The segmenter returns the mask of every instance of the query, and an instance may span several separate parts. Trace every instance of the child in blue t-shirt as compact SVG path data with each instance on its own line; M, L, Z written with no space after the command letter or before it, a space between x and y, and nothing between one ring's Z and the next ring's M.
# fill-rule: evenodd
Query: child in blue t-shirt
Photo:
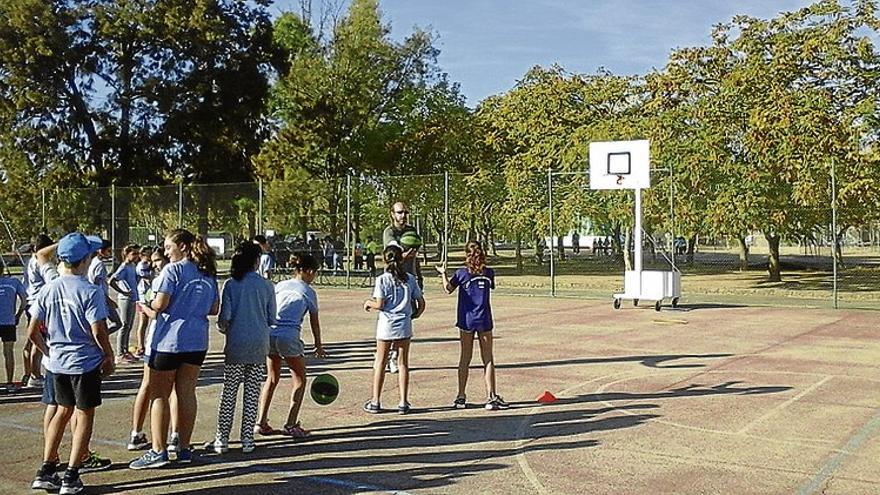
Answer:
M260 247L254 243L244 242L237 247L231 262L231 278L224 283L217 323L220 330L226 337L224 352L224 380L219 407L217 429L214 441L205 446L219 454L227 452L229 448L228 443L235 412L235 404L239 386L243 384L242 417L240 435L242 451L248 453L254 451L254 431L258 410L260 391L266 372L266 358L269 347L270 325L274 324L276 315L275 291L271 282L265 279L256 272L261 253Z
M373 414L381 412L380 397L383 385L389 351L393 343L398 348L398 359L400 399L398 410L399 414L408 414L411 406L408 400L409 362L409 353L412 334L412 319L420 316L425 308L425 301L415 277L403 268L404 259L402 248L391 243L382 253L386 265L385 272L376 279L372 298L365 301L363 306L366 311L374 309L379 310L376 333L377 347L374 365L372 396L363 406L364 411Z
M135 307L138 300L137 287L137 276L135 264L139 257L139 246L135 244L128 244L123 249L123 258L122 262L107 282L117 293L117 301L119 314L122 325L117 334L117 363L133 363L139 361L129 350L131 332L134 325L136 311Z
M458 305L456 326L459 328L461 349L458 371L458 392L453 404L453 408L466 408L466 389L469 368L473 352L473 344L475 337L479 340L488 397L485 408L489 410L505 409L509 406L496 392L495 367L493 353L493 340L492 336L493 322L490 301L490 291L495 288L494 271L486 265L486 256L481 244L476 241L469 241L465 247L466 254L465 267L459 268L450 279L444 266L435 267L441 276L444 289L450 294L458 288Z
M298 420L298 415L302 404L306 381L306 365L304 355L304 345L301 339L302 322L306 314L308 314L315 347L314 355L319 358L327 356L322 344L317 295L310 285L315 279L319 266L317 259L310 254L304 253L296 253L291 256L288 265L294 269L294 278L278 283L275 287L275 297L277 310L274 323L269 338L269 351L266 361L269 375L261 390L259 416L254 431L262 435L279 433L296 438L308 437L310 433L301 426ZM291 400L285 424L281 431L276 431L268 424L268 412L276 388L280 380L282 360L292 371L292 383Z
M20 318L27 304L27 295L25 287L18 279L5 274L5 263L0 262L0 338L3 344L3 354L7 379L6 384L6 390L14 390L14 369L15 365L14 350L16 339L16 328ZM17 299L20 304L15 304Z

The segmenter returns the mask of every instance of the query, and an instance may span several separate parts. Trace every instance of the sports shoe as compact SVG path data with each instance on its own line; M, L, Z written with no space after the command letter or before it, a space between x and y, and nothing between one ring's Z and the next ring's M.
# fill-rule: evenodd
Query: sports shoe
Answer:
M364 411L371 414L377 414L381 412L381 405L374 403L370 400L364 403L363 408Z
M168 453L165 451L158 453L151 449L150 449L139 458L134 460L129 464L129 468L138 470L139 469L149 469L162 467L169 464Z
M150 443L147 439L145 433L141 432L137 433L132 433L129 441L127 445L127 450L132 451L142 450L143 449L150 445Z
M167 443L167 451L170 453L174 453L180 451L180 442L179 433L175 432L171 434L171 435Z
M257 424L254 428L254 434L264 436L275 435L279 432L268 424Z
M176 457L176 461L181 464L189 464L193 462L194 456L193 450L189 448L185 448L179 450Z
M485 409L490 410L509 409L509 404L504 401L502 397L496 394L495 396L490 398L485 405Z
M88 454L81 463L79 471L81 473L85 473L105 470L110 468L112 464L112 460L101 457L94 451L89 451Z
M399 370L397 362L398 355L398 351L392 350L389 354L388 367L388 371L393 374L398 372Z
M84 487L79 474L74 474L68 471L63 478L59 494L62 495L68 495L77 494L83 491Z
M44 384L44 379L41 377L31 376L28 381L28 385L26 385L30 388L42 388Z
M282 430L282 435L289 436L295 438L305 438L310 436L310 432L301 427L299 423L294 424L296 425L285 425Z
M61 489L62 481L56 473L59 463L55 462L53 463L43 463L36 473L35 477L30 488L36 490L40 489L48 491L55 491Z
M28 372L22 376L20 383L20 387L24 388L28 387L28 384L30 376Z
M223 454L229 452L228 441L220 439L213 440L215 441L205 443L204 448L207 451L212 451L217 454Z
M249 441L243 440L242 443L242 449L241 449L243 453L252 453L255 449L255 444L253 441Z
M456 397L453 403L453 408L456 409L465 409L466 407L466 398L464 397Z
M403 402L405 403L400 404L397 409L399 414L404 415L409 413L411 409L411 404L407 402Z

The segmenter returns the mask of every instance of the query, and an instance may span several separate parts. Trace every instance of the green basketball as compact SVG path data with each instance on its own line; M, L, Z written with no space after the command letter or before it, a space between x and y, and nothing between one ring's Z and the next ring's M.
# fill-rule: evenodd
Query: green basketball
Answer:
M312 399L317 403L321 405L327 405L335 401L339 392L339 387L338 382L335 377L329 374L321 374L313 380L310 392Z
M400 238L399 242L401 246L405 249L416 249L422 246L422 239L416 231L406 231Z

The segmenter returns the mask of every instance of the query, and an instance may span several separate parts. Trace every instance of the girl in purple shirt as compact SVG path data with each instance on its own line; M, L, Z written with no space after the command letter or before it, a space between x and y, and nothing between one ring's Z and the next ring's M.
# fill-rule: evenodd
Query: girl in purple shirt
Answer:
M493 322L490 303L490 291L495 288L494 271L486 265L486 256L481 244L477 241L469 241L465 247L466 255L465 266L457 270L450 279L447 273L445 265L435 266L441 276L444 289L450 294L458 288L458 305L456 325L459 329L461 349L458 371L458 392L453 404L453 408L460 409L466 408L466 388L470 363L472 359L474 337L479 340L488 397L485 408L489 410L505 409L509 406L496 392L495 367L493 353L493 341L492 336Z

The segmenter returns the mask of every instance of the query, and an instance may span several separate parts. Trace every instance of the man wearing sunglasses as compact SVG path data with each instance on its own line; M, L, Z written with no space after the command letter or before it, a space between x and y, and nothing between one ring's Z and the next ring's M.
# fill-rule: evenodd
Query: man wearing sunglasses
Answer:
M386 247L394 241L400 247L400 240L404 233L411 231L416 232L415 228L408 224L409 212L407 205L403 202L395 202L391 208L391 225L384 230L383 237L383 246ZM424 289L423 279L418 258L418 248L414 248L404 251L404 261L403 266L406 272L410 273L415 277L420 288ZM387 370L392 373L397 373L397 349L392 345L387 362Z

